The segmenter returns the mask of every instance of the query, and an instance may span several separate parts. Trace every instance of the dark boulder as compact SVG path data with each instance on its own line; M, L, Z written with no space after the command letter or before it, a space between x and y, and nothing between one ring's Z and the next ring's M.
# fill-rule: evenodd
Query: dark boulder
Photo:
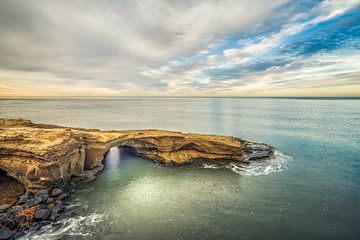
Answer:
M63 194L63 191L59 188L54 188L51 193L50 196L55 197L59 196L59 195Z
M0 208L0 213L2 213L8 210L12 205L13 204L4 204L6 205L1 205Z
M47 208L47 205L43 203L42 203L38 205L37 208L38 210Z
M22 206L14 206L12 207L7 211L9 215L16 215L16 214L24 209Z
M54 203L55 201L55 199L51 197L49 197L46 201L45 203L48 204Z
M25 195L22 195L19 199L17 203L18 205L21 204L25 204L28 199L28 194L23 194Z
M51 211L52 210L46 209L41 209L37 211L36 211L35 215L35 219L38 220L45 220L49 218Z
M20 223L20 225L25 223L26 221L26 216L19 216L17 219L19 225Z
M23 204L24 208L29 208L33 206L34 204L34 199L28 199L24 205Z
M55 199L60 200L61 200L61 201L65 199L67 196L67 194L62 194L60 195Z
M10 229L10 230L14 230L17 226L17 222L11 219L7 219L4 223L4 226Z
M48 199L49 195L47 190L43 190L39 191L35 194L34 199L34 205L36 205L40 203L42 203L46 201Z
M5 227L0 227L0 240L3 240L10 239L14 234L9 228Z
M16 239L20 238L26 235L23 231L18 231L20 232L16 232L13 238Z

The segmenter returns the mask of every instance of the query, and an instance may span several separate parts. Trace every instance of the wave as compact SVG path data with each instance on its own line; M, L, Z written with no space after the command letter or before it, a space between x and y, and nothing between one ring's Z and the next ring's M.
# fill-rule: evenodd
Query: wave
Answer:
M287 167L288 163L292 158L292 157L282 153L279 151L275 151L275 158L271 159L259 161L253 161L247 164L239 163L231 163L225 167L229 169L237 174L247 176L254 176L267 175L272 173L281 172ZM214 164L208 165L210 164L205 164L201 166L203 168L220 169L221 167Z
M88 231L89 227L98 225L97 223L101 222L103 218L102 214L93 213L87 216L80 216L65 218L59 221L44 226L39 230L35 232L30 232L20 239L43 240L60 239L64 236L85 237L90 237L95 233Z

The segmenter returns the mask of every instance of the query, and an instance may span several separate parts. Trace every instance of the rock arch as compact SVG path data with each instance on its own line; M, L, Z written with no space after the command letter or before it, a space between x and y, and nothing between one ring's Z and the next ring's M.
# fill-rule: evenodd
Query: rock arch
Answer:
M47 188L55 185L66 184L74 177L80 177L94 179L96 175L103 167L102 161L105 153L112 147L127 147L134 155L146 158L158 163L170 165L180 165L193 163L214 162L219 164L231 162L247 162L263 158L271 158L274 153L274 148L266 144L260 144L244 141L235 137L174 132L175 131L155 130L103 131L95 129L68 128L51 125L35 124L28 120L18 119L0 119L0 168L7 169L8 173L24 184L27 189Z

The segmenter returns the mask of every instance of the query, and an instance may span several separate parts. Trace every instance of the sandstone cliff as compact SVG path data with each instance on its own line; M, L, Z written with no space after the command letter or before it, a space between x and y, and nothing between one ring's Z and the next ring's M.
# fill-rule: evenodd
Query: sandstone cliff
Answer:
M274 152L273 148L266 144L259 144L245 141L234 137L185 133L160 130L103 131L95 129L68 128L51 125L35 124L28 120L20 119L0 119L0 168L23 184L28 189L39 189L64 184L75 178L87 178L94 179L96 175L102 168L103 155L112 147L125 147L135 155L150 159L158 163L170 165L178 165L211 162L221 164L232 162L247 162L263 158L271 158Z

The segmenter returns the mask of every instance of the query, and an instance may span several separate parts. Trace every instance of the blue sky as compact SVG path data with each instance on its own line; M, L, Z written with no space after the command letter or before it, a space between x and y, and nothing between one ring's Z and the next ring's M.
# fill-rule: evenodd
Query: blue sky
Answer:
M360 0L289 1L285 0L195 1L71 1L5 1L0 10L0 95L5 96L162 96L360 96Z

